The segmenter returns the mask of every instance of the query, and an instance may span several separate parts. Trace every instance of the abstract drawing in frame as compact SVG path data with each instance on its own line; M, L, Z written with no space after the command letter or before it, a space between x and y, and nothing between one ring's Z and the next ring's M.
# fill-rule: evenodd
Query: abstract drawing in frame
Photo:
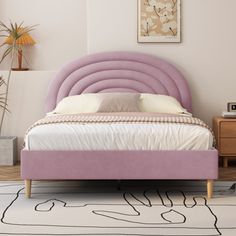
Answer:
M138 0L138 42L181 42L180 13L180 0Z

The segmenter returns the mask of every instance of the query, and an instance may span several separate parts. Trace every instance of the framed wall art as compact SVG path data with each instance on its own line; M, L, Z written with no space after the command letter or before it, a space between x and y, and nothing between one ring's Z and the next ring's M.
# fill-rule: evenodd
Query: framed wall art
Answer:
M181 40L180 4L180 0L138 0L138 42L180 42Z

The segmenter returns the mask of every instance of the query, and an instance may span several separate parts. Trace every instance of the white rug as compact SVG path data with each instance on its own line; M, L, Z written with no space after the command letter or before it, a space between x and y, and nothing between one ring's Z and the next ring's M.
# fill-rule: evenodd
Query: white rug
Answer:
M141 235L145 236L154 235L219 235L232 236L236 235L236 198L235 187L232 182L216 182L215 187L214 198L210 200L205 199L206 190L205 182L177 181L169 182L171 181L122 181L119 189L116 181L72 181L62 182L57 181L53 182L33 182L32 195L32 199L26 199L24 195L24 186L22 182L0 182L0 235Z

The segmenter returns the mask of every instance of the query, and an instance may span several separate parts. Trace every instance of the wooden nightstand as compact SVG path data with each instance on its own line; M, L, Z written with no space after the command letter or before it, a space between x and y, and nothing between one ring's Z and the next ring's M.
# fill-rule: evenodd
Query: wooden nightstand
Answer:
M236 118L230 119L232 118L214 117L213 120L213 129L216 139L216 146L219 152L219 157L220 155L223 159L223 165L224 167L228 167L228 160L236 157Z

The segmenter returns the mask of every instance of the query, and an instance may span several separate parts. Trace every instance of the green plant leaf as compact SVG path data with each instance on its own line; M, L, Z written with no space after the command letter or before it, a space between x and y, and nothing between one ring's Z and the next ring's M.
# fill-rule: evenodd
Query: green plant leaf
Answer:
M1 57L0 64L1 64L4 59L12 52L13 48L13 47L11 44L5 51L3 54L2 59Z
M7 37L9 36L7 35L0 35L0 37L8 38Z
M0 21L0 26L5 30L9 32L10 32L10 28L7 27L4 23Z
M8 106L6 100L5 101L6 97L6 93L1 93L0 96L0 107L1 109L5 109L9 112L8 108L6 107ZM0 78L0 87L4 85L6 85L5 81L1 76Z
M6 45L5 41L4 44L3 42L0 46L0 48Z
M0 87L4 84L6 84L4 80L2 78L0 81ZM0 96L4 94L5 93L0 93Z

